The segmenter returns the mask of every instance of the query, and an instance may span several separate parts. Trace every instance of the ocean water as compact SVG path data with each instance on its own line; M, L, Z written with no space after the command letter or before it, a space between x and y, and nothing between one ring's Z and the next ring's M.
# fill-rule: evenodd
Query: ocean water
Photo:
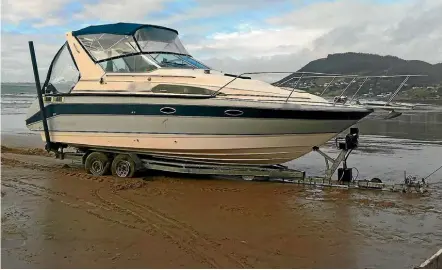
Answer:
M25 113L30 104L36 99L36 91L35 84L27 83L7 84L5 83L1 85L1 115L7 115L21 113Z
M35 84L27 83L22 83L18 84L1 84L1 133L32 133L25 127L25 117L27 109L36 98L37 97L36 92Z

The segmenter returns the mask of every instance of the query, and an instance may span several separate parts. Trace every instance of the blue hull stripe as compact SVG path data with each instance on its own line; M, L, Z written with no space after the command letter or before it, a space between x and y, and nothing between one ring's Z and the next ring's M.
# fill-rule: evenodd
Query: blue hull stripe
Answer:
M183 105L170 104L101 104L86 103L84 104L73 104L66 103L62 104L50 104L45 107L47 117L65 115L129 115L162 116L213 117L226 117L249 118L282 119L298 119L321 120L360 120L372 111L341 111L317 110L313 111L305 110L274 109L266 108L254 108L226 106ZM27 125L34 123L41 120L41 114L39 111L25 121Z

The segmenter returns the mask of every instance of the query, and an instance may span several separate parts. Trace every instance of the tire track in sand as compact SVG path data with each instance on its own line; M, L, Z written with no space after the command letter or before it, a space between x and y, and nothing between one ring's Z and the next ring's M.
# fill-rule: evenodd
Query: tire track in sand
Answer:
M139 213L132 210L120 203L116 203L115 197L117 197L115 193L111 191L107 196L114 198L109 199L103 198L102 192L104 189L94 190L94 195L103 203L114 208L117 211L125 213L134 217L138 222L143 224L144 226L139 229L149 231L147 232L152 233L152 229L158 233L162 234L164 238L169 240L176 245L181 249L193 257L198 259L203 262L215 268L221 268L218 256L218 257L211 256L207 254L206 250L202 249L196 248L189 243L186 238L186 235L170 229L170 226L162 221L154 217L153 215L146 213L139 214ZM138 228L142 224L132 225ZM146 230L145 227L149 227L151 228Z
M94 203L68 194L64 192L60 192L54 191L48 188L16 179L4 179L3 177L1 184L5 187L12 189L18 192L22 192L27 194L45 199L49 201L63 204L71 208L79 209L85 211L85 213L93 216L98 219L118 225L127 228L139 230L145 233L152 235L156 234L153 229L140 228L140 227L130 223L121 221L121 212L117 218L109 217L114 213L110 207L113 204L106 201L106 206ZM93 193L97 191L93 189Z
M43 198L47 199L52 202L58 202L64 204L73 208L83 208L85 209L94 208L102 209L107 211L111 210L105 206L97 204L73 195L71 195L65 192L55 191L49 188L17 179L2 179L2 185L6 187L11 188L17 191Z
M220 250L222 245L222 244L200 233L195 229L189 225L174 218L150 206L141 204L129 199L123 197L116 192L115 195L124 201L140 209L147 211L147 213L156 217L167 226L169 230L174 231L181 232L185 232L189 236L187 240L190 244L199 246L200 249L205 250L206 253L212 253L217 255L222 254L229 262L227 262L227 267L233 263L238 266L245 268L250 268L251 266L237 258L233 255L225 253Z
M111 209L109 207L86 200L69 194L65 192L59 192L42 186L17 179L6 179L3 177L1 182L2 186L6 187L31 195L49 200L51 202L58 202L72 208L80 209L93 216L102 220L116 224L127 228L136 229L141 229L129 223L123 222L118 219L113 219L108 216ZM32 170L56 173L72 177L88 175L84 173L69 172L62 168L59 169L47 166L42 166L13 159L6 159L2 157L2 164L11 167L20 167ZM96 212L98 211L105 211L105 214ZM141 230L148 233L151 231Z
M20 160L8 157L1 157L1 161L2 165L13 167L19 167L28 169L32 170L48 172L60 174L67 176L74 177L79 177L84 180L92 180L98 182L103 182L106 177L95 177L82 171L81 169L73 167L57 167L34 163L29 162L25 162ZM68 164L62 165L64 166ZM56 164L59 165L61 164Z
M216 268L220 267L220 263L226 265L227 267L233 263L242 267L246 267L245 264L235 259L227 261L223 258L223 263L220 262L221 253L217 252L216 256L212 255L207 255L207 246L200 245L196 248L192 246L196 240L200 239L194 232L190 235L180 233L180 227L171 230L171 224L167 220L155 218L152 212L148 212L147 218L127 208L113 202L105 199L100 195L98 190L92 191L92 195L100 201L100 204L95 204L81 199L81 198L69 196L66 192L62 192L54 191L45 187L23 181L16 179L9 179L4 184L2 180L2 185L9 187L28 194L45 198L52 202L59 202L73 208L80 208L87 213L105 221L129 228L139 230L154 236L156 231L160 233L190 255L197 258L204 263ZM2 164L13 167L20 167L33 170L50 172L72 177L79 177L94 181L97 177L91 176L76 169L68 168L55 168L50 166L21 161L11 158L1 157ZM108 207L116 209L120 209L119 214L123 213L134 218L134 223L120 221L121 217L111 218ZM68 202L62 198L69 198L84 203L81 205L74 203ZM100 177L98 182L103 182L105 177ZM101 213L103 209L109 213ZM209 244L211 242L205 238ZM183 232L189 232L184 229ZM140 227L140 223L144 225Z
M57 202L65 205L71 208L79 209L83 210L87 214L91 215L98 219L118 225L127 228L134 229L143 231L143 232L152 234L152 231L137 227L132 224L120 221L119 219L114 219L108 216L111 209L104 206L87 201L82 199L77 199L85 204L82 205L78 204L69 202L65 200L58 198L56 192L51 192L46 188L33 184L31 184L21 181L6 180L2 179L2 186L16 190L16 191L25 193L31 195L49 200L51 202ZM107 215L98 213L99 210L105 210L107 213ZM20 184L14 184L14 182L18 183Z

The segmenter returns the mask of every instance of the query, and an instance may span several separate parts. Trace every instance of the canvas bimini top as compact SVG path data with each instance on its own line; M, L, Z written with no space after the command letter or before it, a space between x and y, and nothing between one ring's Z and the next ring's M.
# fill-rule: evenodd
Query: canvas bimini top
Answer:
M193 58L184 47L178 36L178 31L170 28L154 25L130 23L114 23L116 24L94 25L72 32L72 34L87 52L91 59L96 63L100 64L106 72L142 72L160 68L187 68L208 69L208 67Z
M105 34L126 35L134 35L136 31L142 28L157 28L172 31L178 34L177 30L161 26L145 24L127 23L120 22L112 24L94 25L90 26L72 32L72 35L75 36L93 34Z

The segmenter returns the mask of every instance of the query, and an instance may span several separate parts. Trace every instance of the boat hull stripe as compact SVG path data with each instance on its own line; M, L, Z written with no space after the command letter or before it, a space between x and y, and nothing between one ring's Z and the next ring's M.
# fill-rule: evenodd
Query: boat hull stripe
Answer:
M249 108L245 107L241 108L232 106L212 106L190 105L162 104L94 104L90 103L80 104L65 103L63 104L50 104L45 107L46 115L49 117L57 115L127 115L165 116L160 110L165 107L170 107L176 110L173 116L205 117L242 118L293 119L326 120L358 120L368 115L371 111L347 111L305 110L299 109L295 110L263 108ZM40 111L25 120L27 125L34 123L41 120ZM225 110L239 110L244 113L239 116L234 116L226 115Z

